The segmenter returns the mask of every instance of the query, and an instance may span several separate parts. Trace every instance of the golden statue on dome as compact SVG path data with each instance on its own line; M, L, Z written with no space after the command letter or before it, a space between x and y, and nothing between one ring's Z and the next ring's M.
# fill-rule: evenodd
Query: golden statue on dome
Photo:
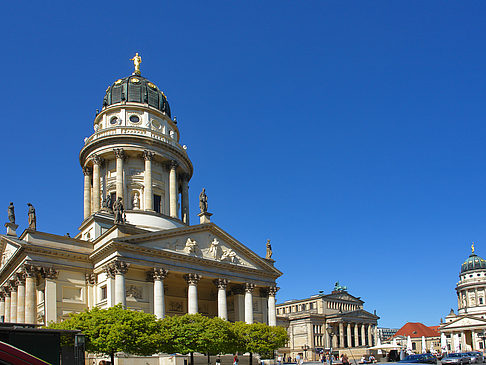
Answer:
M136 75L141 75L140 69L140 65L142 61L141 57L139 56L138 51L135 56L131 59L129 60L133 61L135 70L133 74Z
M472 254L474 254L475 248L474 243L473 241L471 246Z

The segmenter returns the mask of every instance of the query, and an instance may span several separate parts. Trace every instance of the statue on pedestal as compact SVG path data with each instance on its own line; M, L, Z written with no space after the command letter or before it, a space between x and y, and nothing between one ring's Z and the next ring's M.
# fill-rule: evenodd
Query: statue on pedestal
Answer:
M132 208L135 209L139 209L140 207L140 201L138 193L135 193L133 197L132 204Z
M124 208L122 203L122 199L123 198L119 197L118 198L113 205L113 210L115 215L114 219L114 223L117 224L123 224L125 220L124 217Z
M14 207L13 202L10 202L10 205L8 207L8 218L10 223L15 224L15 218Z
M36 214L35 209L31 203L26 204L29 206L28 213L28 225L29 223L28 229L35 230L36 230Z
M267 240L266 247L266 257L264 258L269 259L271 259L273 253L272 248L270 242L270 240Z
M199 196L199 205L201 213L205 213L208 211L208 207L207 196L205 192L205 188L203 188L202 191Z
M141 74L140 69L140 65L142 61L142 60L138 53L136 53L136 55L131 59L129 60L133 61L135 70L133 74L138 75L140 75Z

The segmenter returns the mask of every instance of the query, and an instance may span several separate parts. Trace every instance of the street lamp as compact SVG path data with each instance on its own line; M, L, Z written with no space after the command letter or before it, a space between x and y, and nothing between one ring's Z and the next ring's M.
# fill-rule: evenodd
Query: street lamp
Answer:
M330 347L329 364L332 365L332 358L333 360L332 349L333 337L335 334L333 327L330 325L329 324L326 328L326 330L329 336L330 340L329 349Z
M310 347L306 344L302 346L302 348L304 352L304 357L307 361L307 356L306 354Z

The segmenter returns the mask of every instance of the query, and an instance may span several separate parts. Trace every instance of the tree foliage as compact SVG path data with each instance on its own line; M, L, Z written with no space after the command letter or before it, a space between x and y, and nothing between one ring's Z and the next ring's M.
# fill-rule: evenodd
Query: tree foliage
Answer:
M211 319L200 314L190 314L168 317L159 321L154 315L131 310L123 309L121 305L106 309L94 308L81 313L71 314L69 319L59 323L50 323L49 328L81 330L86 336L86 348L88 352L108 354L113 358L116 352L123 352L136 355L150 355L158 352L187 354L196 352L208 355L242 352L258 353L263 357L272 356L273 352L280 347L284 346L288 339L286 330L281 327L273 327L260 323L248 324L241 322L231 323L216 317Z

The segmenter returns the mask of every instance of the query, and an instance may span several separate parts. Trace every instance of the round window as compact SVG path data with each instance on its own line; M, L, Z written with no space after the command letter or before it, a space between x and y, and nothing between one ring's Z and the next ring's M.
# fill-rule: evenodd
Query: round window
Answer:
M152 120L152 126L156 129L161 129L161 124L160 122L156 120Z
M136 124L140 123L140 119L138 115L131 115L129 118L130 122L134 124Z
M113 125L117 125L118 123L118 118L115 116L110 119L110 124Z

